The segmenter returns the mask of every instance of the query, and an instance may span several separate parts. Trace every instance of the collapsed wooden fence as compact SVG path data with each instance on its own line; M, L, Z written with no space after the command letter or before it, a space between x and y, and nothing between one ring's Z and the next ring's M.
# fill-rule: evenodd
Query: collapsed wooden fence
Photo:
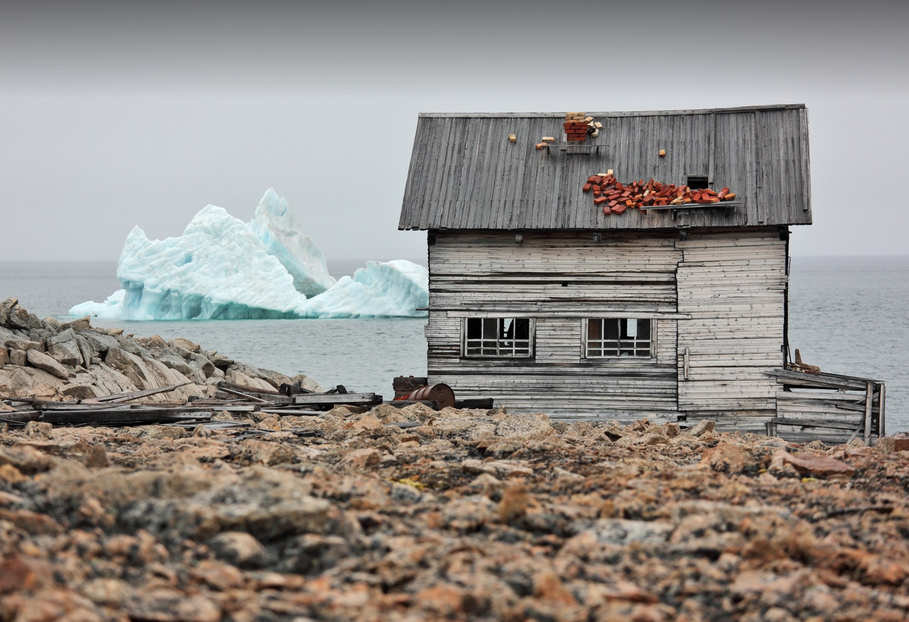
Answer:
M784 388L777 396L777 414L766 423L767 435L780 436L793 440L819 440L838 443L847 442L860 436L867 446L886 434L886 388L884 382L866 378L826 373L815 374L785 370L769 372Z

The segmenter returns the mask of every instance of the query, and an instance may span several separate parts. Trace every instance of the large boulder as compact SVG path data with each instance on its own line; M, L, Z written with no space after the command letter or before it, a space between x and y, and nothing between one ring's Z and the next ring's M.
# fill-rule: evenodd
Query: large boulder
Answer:
M82 364L83 360L83 356L78 344L73 338L72 340L56 343L49 346L47 353L61 364L72 367Z
M33 367L44 371L58 378L65 380L69 378L69 373L65 367L56 360L50 356L37 350L27 350L27 357L28 363Z
M22 337L15 337L6 340L4 344L7 347L24 351L37 350L42 352L45 348L43 343L39 341L34 341L30 339Z
M114 337L91 329L80 331L80 335L88 341L93 351L97 352L103 355L113 348L119 348L120 344L118 340Z
M9 351L10 363L11 365L23 367L27 365L27 354L25 351L18 349L10 349Z
M67 328L48 338L46 342L48 346L75 340L76 334L72 328Z
M120 372L130 380L139 390L143 390L151 388L158 388L156 383L153 380L152 374L140 358L116 346L108 348L104 361L107 365Z

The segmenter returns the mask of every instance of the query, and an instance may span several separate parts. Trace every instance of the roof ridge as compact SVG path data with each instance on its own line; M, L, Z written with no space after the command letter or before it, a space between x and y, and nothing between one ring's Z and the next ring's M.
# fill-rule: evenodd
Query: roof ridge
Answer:
M721 108L638 111L593 111L587 111L586 115L599 117L658 116L712 114L737 113L752 111L765 111L795 109L805 109L806 105L802 103L794 103L792 104L776 104ZM422 112L417 115L421 118L556 118L563 117L567 112Z

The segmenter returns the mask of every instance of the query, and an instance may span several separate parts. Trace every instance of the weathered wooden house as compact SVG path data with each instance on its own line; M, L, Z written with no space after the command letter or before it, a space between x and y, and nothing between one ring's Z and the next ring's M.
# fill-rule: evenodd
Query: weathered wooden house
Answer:
M777 399L785 386L771 373L785 369L787 358L787 299L790 226L811 224L807 109L802 104L741 108L679 111L586 113L601 127L582 140L566 140L564 113L498 114L420 114L398 229L427 231L430 299L427 329L429 383L448 383L460 397L490 397L516 411L543 411L554 415L617 418L719 417L752 422L759 428L777 413ZM694 188L729 188L736 200L709 204L692 203L606 215L583 188L589 177L611 170L619 181L651 180Z

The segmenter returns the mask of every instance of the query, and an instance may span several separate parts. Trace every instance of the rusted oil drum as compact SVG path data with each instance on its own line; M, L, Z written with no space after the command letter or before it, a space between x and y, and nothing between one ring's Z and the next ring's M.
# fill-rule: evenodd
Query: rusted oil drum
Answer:
M415 400L426 400L438 402L440 408L453 407L455 402L454 392L448 385L440 383L419 388L409 394L406 399Z

